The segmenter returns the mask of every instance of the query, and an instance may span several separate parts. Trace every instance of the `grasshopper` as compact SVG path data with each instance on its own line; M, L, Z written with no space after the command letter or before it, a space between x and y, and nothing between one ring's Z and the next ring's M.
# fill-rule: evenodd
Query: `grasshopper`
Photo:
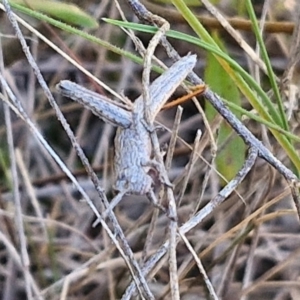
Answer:
M147 195L151 200L155 202L153 198L154 194L152 189L153 185L153 180L149 173L152 168L159 172L159 165L151 156L152 148L150 134L144 116L145 104L142 95L136 99L131 108L120 105L108 98L91 91L75 83L63 79L57 86L58 91L63 95L82 104L85 107L89 109L96 115L106 122L118 127L115 139L115 154L114 163L115 181L114 188L118 193L111 205L113 207L120 201L125 194ZM196 55L187 55L179 60L175 63L152 83L149 88L150 99L150 103L147 107L151 122L153 122L158 113L175 90L192 70L196 63Z

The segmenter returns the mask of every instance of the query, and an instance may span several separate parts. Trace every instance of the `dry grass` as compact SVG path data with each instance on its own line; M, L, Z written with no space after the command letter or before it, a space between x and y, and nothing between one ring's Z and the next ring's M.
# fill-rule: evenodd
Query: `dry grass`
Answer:
M30 296L42 299L120 299L132 279L128 267L108 235L101 225L91 228L96 216L79 194L77 190L41 145L25 123L7 110L1 102L2 112L0 132L1 151L0 244L0 299L24 299ZM177 269L181 299L209 299L204 279L198 270L203 266L207 273L210 281L220 299L300 299L299 268L300 243L299 224L291 198L289 188L283 178L263 160L258 159L250 173L234 193L195 227L182 235L177 246ZM35 56L39 67L77 139L97 174L109 200L113 197L113 177L112 172L114 127L104 123L88 111L56 94L54 87L59 80L70 79L100 93L106 93L84 75L45 45L30 38L31 49ZM64 162L100 211L101 205L98 195L92 182L84 170L69 140L48 103L27 62L16 54L14 58L5 56L17 46L15 38L10 36L2 39L3 58L5 63L5 78L44 137ZM135 99L141 92L141 67L79 38L39 24L38 28L61 48L68 45L84 67L119 93L124 93L129 99ZM136 260L142 265L144 259L154 254L168 239L168 217L154 209L145 196L126 196L114 211ZM182 199L177 208L179 226L185 226L196 213L214 198L220 189L220 181L211 162L215 159L209 137L203 133L199 157L194 164ZM180 124L179 135L186 143L178 140L169 176L174 185L174 196L180 195L187 172L185 168L189 161L196 132L199 127L204 133L203 117L195 108L191 101L184 105L183 117ZM168 256L164 254L146 279L155 299L170 299ZM278 76L282 76L287 61L290 35L270 34L264 38ZM134 50L130 39L116 27L102 24L93 34L129 50ZM273 152L285 165L289 164L285 154L257 123L246 121L246 126L266 143L271 143ZM120 18L113 1L103 1L99 4L87 3L86 9L93 7L99 17ZM196 73L203 74L205 63L205 53L177 41L174 45L178 52L183 55L190 51L197 53L199 58ZM227 46L244 68L253 67L253 62L247 62L241 50L224 34ZM159 113L158 120L166 127L172 129L176 109L171 109ZM13 32L3 13L1 20L1 34L9 34ZM171 135L169 131L163 131L159 133L161 146L169 143ZM166 63L170 62L160 47L156 55ZM153 235L151 244L143 251L148 234ZM253 47L253 42L246 31L241 34ZM178 24L178 30L190 32L186 25ZM211 129L215 134L219 124L216 120ZM133 14L124 6L126 16L131 19ZM297 133L296 118L290 122ZM13 159L9 160L10 149L15 149ZM144 41L148 41L149 35L138 35ZM154 213L158 214L156 223L151 222ZM286 21L292 20L292 15L286 14ZM107 226L113 230L114 225L108 222ZM294 81L299 76L296 68ZM24 30L24 35L31 37L29 33ZM176 96L184 93L180 89Z

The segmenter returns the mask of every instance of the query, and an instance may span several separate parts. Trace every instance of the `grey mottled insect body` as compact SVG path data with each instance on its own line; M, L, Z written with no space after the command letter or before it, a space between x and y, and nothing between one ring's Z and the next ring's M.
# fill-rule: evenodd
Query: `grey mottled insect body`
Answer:
M139 116L134 116L132 125L128 129L118 128L115 140L115 158L114 165L116 178L116 182L114 188L118 191L126 191L133 194L145 194L150 190L152 183L152 179L148 174L150 167L151 143L149 134L147 130L139 119L135 119Z

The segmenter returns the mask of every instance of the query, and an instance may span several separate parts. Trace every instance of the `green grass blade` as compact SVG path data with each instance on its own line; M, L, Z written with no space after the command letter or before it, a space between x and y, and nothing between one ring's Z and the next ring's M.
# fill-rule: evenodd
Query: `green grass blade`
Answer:
M261 34L259 28L258 23L252 4L250 0L246 0L246 5L252 24L255 35L259 45L262 57L266 65L269 79L273 90L278 107L281 120L282 127L287 130L289 129L289 128L283 104L278 86L276 82L275 76L265 45Z
M239 170L240 170L244 162L246 149L246 145L240 136L239 137L224 119L220 125L218 132L217 139L218 151L215 162L217 170L223 176L220 176L222 185L226 185L228 181L234 178ZM220 65L212 53L209 52L207 56L207 61L205 69L205 82L207 82L211 88L223 98L228 99L237 106L241 106L241 100L239 91L231 79ZM212 105L208 102L206 102L205 109L205 113L208 120L212 121L218 113ZM214 38L223 50L224 48L221 39L215 33ZM236 117L240 117L241 113L236 113ZM222 179L223 177L226 181Z
M95 28L99 26L97 20L91 16L86 13L77 6L73 4L65 3L56 1L46 0L10 0L9 2L12 7L22 11L22 7L25 7L33 11L37 11L45 14L54 18L73 25L90 28ZM26 12L30 14L29 10L26 11Z

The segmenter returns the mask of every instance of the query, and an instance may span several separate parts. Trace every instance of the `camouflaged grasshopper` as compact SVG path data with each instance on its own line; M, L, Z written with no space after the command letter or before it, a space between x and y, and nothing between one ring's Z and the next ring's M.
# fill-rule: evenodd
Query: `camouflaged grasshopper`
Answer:
M57 86L58 91L63 95L82 104L103 120L112 124L118 127L115 139L115 148L114 169L116 178L115 182L114 189L119 192L111 204L113 208L122 198L126 194L147 195L155 204L153 189L153 179L149 174L150 168L159 171L158 164L151 156L152 148L149 130L144 119L144 110L145 103L142 96L136 99L131 108L120 105L108 98L88 90L81 86L66 80L60 82ZM196 63L196 55L187 55L179 60L175 63L151 84L149 91L151 100L148 108L151 121L153 122L156 116L171 95L192 70Z

